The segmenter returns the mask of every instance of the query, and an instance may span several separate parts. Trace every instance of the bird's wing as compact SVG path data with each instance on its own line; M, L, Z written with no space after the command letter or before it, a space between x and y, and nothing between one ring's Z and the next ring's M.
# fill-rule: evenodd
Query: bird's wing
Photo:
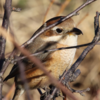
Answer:
M45 44L44 42L44 46L42 43L42 46L41 50L40 48L36 50L35 49L31 52L31 50L30 48L29 50L31 53L35 53L41 51L51 49L55 49L56 47L56 43L54 42L50 43ZM16 77L14 76L19 75L19 69L18 64L15 64L12 69L10 73L4 80L5 81L6 81L11 78ZM22 62L23 62L25 66L25 70L27 70L31 68L35 67L34 63L33 63L27 58L23 59ZM48 53L44 53L36 56L37 58L43 62L44 60L45 62L48 55L49 57L50 52L46 52ZM22 54L19 56L24 56ZM28 49L28 47L25 48ZM39 43L38 46L39 48ZM29 44L29 46L30 46L30 45ZM41 45L40 46L41 48ZM33 52L34 51L36 52ZM52 53L52 52L51 51L51 53Z
M56 43L52 42L50 43L46 43L42 41L40 41L42 40L37 37L34 41L35 42L30 43L32 44L26 45L25 49L26 48L29 52L30 50L30 53L35 53L41 51L41 50L54 49L56 48L56 44L55 46ZM16 65L14 65L10 73L4 80L5 81L11 78L17 76L15 75L19 75L19 71L17 63ZM46 26L48 26L54 23L55 23L55 19L57 21L61 19L63 16L57 16L59 17L55 17L51 19L46 22ZM37 58L41 60L41 61L46 60L46 58L50 53L47 52L47 53L35 56L37 57ZM37 33L43 29L45 25L42 25L32 36L30 39L36 35ZM23 63L27 65L27 64L31 64L32 65L31 63L33 62L30 62L27 58L21 61L23 62ZM19 56L24 56L22 54ZM27 71L27 69L28 69L25 65ZM24 45L26 43L25 41ZM37 41L38 38L38 43Z

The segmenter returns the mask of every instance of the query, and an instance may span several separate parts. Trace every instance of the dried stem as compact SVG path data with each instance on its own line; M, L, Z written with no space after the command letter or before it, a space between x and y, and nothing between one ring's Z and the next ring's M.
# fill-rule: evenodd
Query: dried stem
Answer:
M5 8L3 20L2 26L6 31L8 29L9 21L10 13L11 15L11 10L12 0L6 0L5 3L5 7L3 8ZM4 54L5 56L5 49L6 39L4 37L0 36L0 71L2 69L3 64L5 60ZM4 75L0 72L0 100L2 100L2 88L3 82L2 75Z
M46 27L43 29L39 31L37 31L33 34L35 34L35 36L31 37L28 41L24 43L21 47L23 47L29 44L36 38L41 34L47 30L59 24L70 17L74 16L75 14L76 13L83 8L89 4L97 0L90 0L88 1L81 6L79 7L74 11L65 17L63 18L59 21L47 27ZM8 60L5 61L5 66L4 64L5 68L4 66L4 71L3 71L4 73L6 69L10 63L9 58L10 60L13 54L14 54L15 50L12 51L14 52L10 54L12 55L10 55Z
M25 49L20 47L15 41L11 35L12 34L6 34L6 31L1 28L0 29L3 36L8 38L16 47L16 48L26 56L27 56L27 59L28 57L30 61L31 61L36 65L38 65L36 66L40 69L49 77L50 81L52 81L53 85L54 84L59 88L66 94L67 94L72 98L75 100L78 100L73 96L72 96L71 92L66 89L65 88L65 87L54 78L45 68L43 64L42 64L40 60L36 59L33 55L33 57L29 56L32 55ZM1 72L2 74L2 71Z
M90 14L87 13L78 23L76 26L76 27L80 25L85 18L86 20L86 17Z
M6 33L8 32L5 32L1 35L5 35L6 38L7 36L18 49L19 50L33 62L49 77L55 85L61 89L62 89L62 90L64 93L69 95L70 97L71 95L74 100L76 98L72 96L70 92L66 91L65 87L61 85L58 81L54 80L56 79L47 72L49 71L46 71L42 63L34 57L29 56L31 55L31 54L23 48L22 48L14 41L12 37L7 35L8 34L5 34ZM79 11L86 6L91 3L97 0L87 0L84 4L79 7L74 11L68 15L63 18L62 18L57 22L49 26L47 26L41 30L36 32L34 36L22 45L22 47L23 47L29 44L41 34L47 30L61 23L67 19L77 14L78 12ZM7 30L9 23L9 18L11 11L11 4L12 0L6 0L5 7L5 12L4 17L3 21L4 19L2 26ZM2 40L0 44L3 46L1 46L2 48L0 50L2 51L0 55L1 58L4 58L5 44L5 40L2 36L1 39ZM5 70L8 66L10 62L11 61L7 60L4 65L0 74L0 76L2 76L5 71ZM2 91L1 93L2 89L2 81L0 80L1 83L0 86L0 100L2 99ZM11 55L8 57L10 58L12 57L14 50ZM7 8L8 7L10 8ZM1 79L3 78L0 78Z
M87 0L87 1L75 10L73 12L62 18L57 22L55 22L55 23L45 27L46 28L42 28L40 31L36 31L34 34L36 35L34 35L26 42L21 46L23 47L29 44L35 40L33 39L35 39L41 34L47 30L61 23L71 17L75 15L82 9L86 6L95 1L97 0ZM43 24L43 26L44 26L44 25Z
M65 47L53 49L46 50L35 53L30 55L31 56L36 56L44 53L51 52L59 50L67 49L78 48L90 45L91 44L93 43L91 42L89 43L88 43L80 45L75 46ZM26 56L21 56L23 57L18 57L15 59L11 60L11 63L13 63L20 60L27 58Z
M47 15L49 11L55 0L51 0L46 12L43 20L43 23L45 23Z
M22 82L23 82L26 93L27 99L30 100L31 100L31 95L30 97L29 89L25 75L24 69L25 70L24 64L20 61L18 61L19 71L20 69L20 75Z
M70 2L72 0L65 0L65 1L60 8L60 9L57 14L56 16L58 16L63 12L66 7Z
M11 88L7 94L4 98L4 100L8 100L12 97L11 96L15 89L15 84L13 84Z
M73 77L73 73L74 74L76 69L86 56L89 52L89 51L93 49L93 48L100 40L100 34L99 21L99 14L97 11L94 23L95 33L95 35L91 45L90 45L84 50L80 56L76 61L67 72L67 69L65 70L61 78L60 77L60 82L64 83L62 84L70 82L71 77ZM50 94L47 95L50 95L49 98L49 99L54 98L55 93L59 90L56 88L55 88L52 93L51 96Z
M9 19L11 12L11 8L12 0L6 0L5 4L5 8L4 6L5 10L3 20L2 27L7 30L8 28L9 23ZM0 37L0 43L1 41L0 45L1 43L0 50L0 59L4 59L5 48L5 44L6 42L5 37L4 39L1 35Z

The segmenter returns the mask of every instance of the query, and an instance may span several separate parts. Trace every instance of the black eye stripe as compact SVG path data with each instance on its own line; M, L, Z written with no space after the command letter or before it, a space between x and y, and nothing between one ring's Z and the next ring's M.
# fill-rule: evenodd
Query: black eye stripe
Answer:
M58 28L56 29L57 33L61 33L62 31L62 29Z

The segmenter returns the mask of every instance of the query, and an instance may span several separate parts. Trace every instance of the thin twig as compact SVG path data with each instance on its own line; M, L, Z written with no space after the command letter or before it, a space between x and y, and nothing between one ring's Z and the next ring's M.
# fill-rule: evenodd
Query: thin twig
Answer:
M6 34L7 32L1 28L0 29L0 30L3 36L8 38L16 47L18 50L26 56L28 56L26 57L30 59L30 61L31 61L36 65L38 65L36 66L40 69L49 77L50 81L63 91L64 93L70 95L68 96L75 100L77 100L73 95L72 97L72 93L66 89L65 88L65 87L54 78L45 68L43 64L42 64L40 60L36 59L33 55L33 57L29 56L32 55L25 49L20 47L15 41L11 35L12 34ZM2 74L2 71L1 72Z
M5 8L5 10L3 20L2 27L6 29L7 31L9 23L9 19L11 12L12 4L12 0L6 0L4 8Z
M63 12L66 7L70 2L70 0L65 0L65 1L60 8L60 9L57 14L56 16L58 16Z
M14 93L15 88L15 84L13 84L9 91L6 95L3 100L9 100L11 98L13 91Z
M12 0L6 0L5 3L5 7L3 8L5 8L3 20L2 25L2 26L6 31L8 28L9 23L9 19L11 12L11 10ZM5 51L6 39L4 37L0 36L0 71L2 69L3 64L5 60L5 56L3 55L5 55ZM3 80L2 75L4 75L0 72L0 100L2 100L2 90Z
M51 0L49 5L44 16L43 23L45 23L47 15L49 11L55 0Z
M11 62L11 60L9 59L11 59L13 54L14 54L15 51L11 52L11 53L8 58L5 62L3 66L2 70L0 74L2 74L2 76L5 72L7 68Z
M15 47L14 48L14 49L10 54L8 57L8 59L6 59L2 69L2 73L3 75L9 65L11 61L11 60L13 57L15 53L15 51L17 51ZM9 25L9 29L10 33L13 37L14 38L15 38L14 34L10 26L11 22Z
M71 13L64 17L63 17L58 21L53 24L52 24L48 26L47 26L39 31L37 31L33 34L36 34L34 35L26 42L21 46L23 47L33 42L39 35L43 33L47 30L61 23L71 17L75 15L82 9L86 6L95 1L97 0L87 0L87 1L75 10ZM44 25L43 24L43 26L44 26Z
M42 30L38 32L36 32L34 37L33 37L24 44L23 43L22 47L28 44L30 44L35 38L36 40L37 35L38 36L47 30L59 24L69 18L77 14L77 12L89 4L97 0L89 0L81 6L73 12L69 14L69 15L65 17L60 19L61 20L57 22L47 27L46 27ZM33 61L34 63L34 59L32 59L33 57L28 56L30 55L32 54L27 53L22 50L22 48L21 49L18 45L17 46L15 41L15 44L13 41L12 44L13 42L19 49L20 50L23 52L24 52L25 55L29 57L27 58L30 58L32 61L32 63ZM62 90L66 92L64 93L67 93L64 88L65 87L61 87L58 82L57 84L57 82L58 81L54 82L55 83L59 86L57 87L64 89ZM35 62L37 64L38 63L38 64L38 66L42 66L43 67L39 61L39 64L38 61L36 59L35 61L37 61L37 62ZM49 72L46 73L46 72L43 68L42 71L43 69L46 74ZM8 60L7 62L9 62ZM52 79L51 77L50 79ZM36 35L36 33L37 33L37 34ZM12 39L11 38L11 40L12 40ZM6 67L7 67L7 66L6 65ZM5 67L5 69L6 69L6 68ZM41 69L41 68L40 67L40 69ZM49 75L49 77L50 77L50 76Z
M29 44L36 38L41 34L47 30L61 23L62 22L64 21L61 21L63 18L61 20L49 26L44 28L43 30L37 31L33 34L35 34L35 36L31 37L28 41L24 43L21 47L23 47ZM69 18L70 17L74 16L76 12L77 12L89 4L97 0L90 0L88 1L82 5L82 8L81 6L77 8L79 10L75 10L75 13L74 11L67 16L66 16L65 20ZM8 60L5 61L5 64L4 67L5 65L4 69L6 69L10 63L9 59L11 59L12 55L13 55L15 51L14 49L12 54L11 52L11 54ZM2 71L5 72L5 71L6 70Z
M6 0L5 4L5 8L4 6L5 10L3 20L2 27L7 30L8 28L9 22L9 18L11 13L11 9L9 8L11 8L12 0ZM0 59L3 58L4 59L5 48L5 44L6 42L5 37L4 39L1 35L0 38L0 43L1 41L0 45L1 43L0 50Z
M56 1L52 4L59 6L61 6L61 3L58 1ZM52 0L50 0L50 1L51 1Z
M80 25L82 22L89 14L87 13L78 23L76 26L76 27Z
M93 43L91 42L89 43L88 43L80 45L75 46L65 47L53 49L46 50L35 53L30 55L31 56L36 56L44 53L51 52L59 50L68 49L78 48L90 45L91 44ZM20 60L27 58L26 56L21 56L23 57L17 57L16 59L12 59L11 62L12 63L13 63Z
M60 82L64 83L68 83L69 82L71 77L73 77L73 75L76 69L86 56L89 52L89 51L93 49L93 48L100 40L100 34L99 21L99 14L97 11L94 24L95 31L95 35L91 45L90 45L85 49L77 60L71 67L67 72L67 69L65 70L61 78L60 77ZM50 95L49 98L49 99L53 98L55 93L56 93L58 89L56 88L55 88L52 93L51 96L50 94L47 95ZM97 32L97 30L98 30L98 31ZM45 100L46 100L46 99L45 98Z
M27 97L27 100L31 100L31 97L29 91L29 87L26 79L24 70L25 70L24 64L20 61L18 61L18 68L19 66L20 75L22 82L23 82L26 93Z

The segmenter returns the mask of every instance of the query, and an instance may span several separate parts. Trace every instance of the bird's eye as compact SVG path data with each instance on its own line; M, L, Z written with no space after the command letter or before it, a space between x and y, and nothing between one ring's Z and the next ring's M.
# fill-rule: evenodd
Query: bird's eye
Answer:
M59 28L56 29L57 33L61 33L63 30Z

